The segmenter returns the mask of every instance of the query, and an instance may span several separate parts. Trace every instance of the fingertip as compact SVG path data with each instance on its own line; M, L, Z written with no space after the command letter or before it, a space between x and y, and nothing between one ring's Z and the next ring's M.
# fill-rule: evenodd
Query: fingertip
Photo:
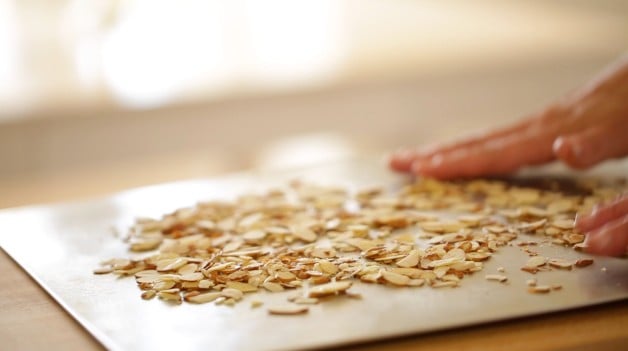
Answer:
M412 163L414 159L415 155L414 150L406 148L397 150L388 156L388 164L390 168L396 171L403 172L409 172L411 169Z
M448 167L445 162L445 156L437 154L429 158L423 159L417 159L412 163L411 168L413 174L423 176L440 179L447 179L452 178L451 170L448 170Z
M606 256L618 256L622 254L625 249L620 246L614 239L612 234L607 230L601 229L588 233L586 236L585 242L586 252L592 254Z
M575 223L575 227L581 232L588 232L595 228L593 224L595 216L595 209L591 212L586 214L579 214L581 213L576 214Z
M560 136L553 142L552 148L555 156L570 167L576 169L584 169L589 167L590 165L586 164L585 160L583 158L583 148L580 142L579 142L573 137Z

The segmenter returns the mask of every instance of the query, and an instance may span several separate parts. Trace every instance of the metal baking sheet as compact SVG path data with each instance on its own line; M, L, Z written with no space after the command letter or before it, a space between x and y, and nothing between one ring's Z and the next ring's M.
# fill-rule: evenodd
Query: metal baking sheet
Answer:
M309 314L297 316L271 316L262 308L252 309L247 301L232 307L209 304L172 306L157 300L143 301L133 279L118 279L112 275L94 276L91 271L103 260L113 257L130 257L125 245L112 229L124 230L138 216L156 216L203 200L228 199L243 193L263 190L297 178L324 184L334 184L356 188L372 185L395 186L406 180L388 172L381 163L368 159L277 173L247 173L206 180L196 180L146 187L91 201L5 210L0 212L0 245L52 296L108 349L117 350L203 349L224 350L269 350L325 347L445 329L569 309L628 298L628 263L623 259L597 257L593 266L572 271L556 270L537 275L540 282L561 284L563 289L547 295L528 294L525 282L531 276L518 268L528 259L517 247L505 247L485 264L485 270L464 279L461 287L453 289L401 288L356 284L352 290L363 295L363 300L339 299L311 307ZM559 246L542 246L538 252L551 257L578 258L586 255ZM484 273L496 273L499 266L504 267L510 282L506 286L484 280ZM261 294L255 296L268 304L285 300L285 294Z

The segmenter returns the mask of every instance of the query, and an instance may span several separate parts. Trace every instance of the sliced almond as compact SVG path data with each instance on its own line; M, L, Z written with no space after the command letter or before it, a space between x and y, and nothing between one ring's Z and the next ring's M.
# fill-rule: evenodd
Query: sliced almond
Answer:
M349 281L336 281L338 282L333 282L316 286L311 288L310 289L307 295L309 297L322 297L331 295L335 295L343 293L351 287L352 283Z
M322 272L323 273L332 275L336 274L339 270L339 268L334 264L328 261L319 261L318 264Z
M403 286L407 285L410 280L411 279L407 276L403 275L389 271L382 271L382 276L384 280L391 284L399 286Z
M497 274L487 274L489 275L485 275L485 279L491 281L491 280L494 281L502 282L502 283L507 281L508 279L506 276Z
M280 284L272 282L264 282L262 285L263 287L269 291L274 292L280 292L284 290L284 287Z
M553 267L564 269L572 269L574 265L576 262L568 260L557 258L552 258L548 260L548 264Z
M547 259L545 257L541 256L533 256L526 262L525 266L527 267L534 268L542 266L546 264L547 263Z
M415 267L419 264L420 255L418 250L412 250L408 255L396 262L396 265L400 267L410 268L411 267Z
M223 295L219 292L208 292L206 293L201 293L197 295L189 297L186 297L186 301L199 304L212 302Z
M113 272L113 268L111 267L100 267L93 270L94 275L95 274L107 274Z
M236 289L244 293L253 292L258 291L257 287L250 284L236 281L227 281L226 284L228 288Z
M585 267L593 264L595 260L591 259L580 259L576 261L575 266L579 268Z
M528 292L533 293L538 293L542 294L544 293L548 293L551 291L551 287L546 285L535 285L537 286L532 286L528 288Z
M305 305L310 305L317 304L319 303L319 299L315 298L305 297L296 297L292 302L296 303L294 304Z
M307 313L309 309L307 306L299 305L280 305L282 306L277 306L269 307L268 310L269 313L275 315L297 315Z

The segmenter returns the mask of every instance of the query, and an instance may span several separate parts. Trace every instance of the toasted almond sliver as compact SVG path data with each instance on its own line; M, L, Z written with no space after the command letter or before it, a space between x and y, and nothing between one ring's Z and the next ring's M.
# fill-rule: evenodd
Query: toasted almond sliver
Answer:
M459 283L455 281L442 281L440 282L435 282L430 286L433 288L454 287L458 287L459 285Z
M493 274L489 274L485 276L486 281L487 280L489 280L501 282L505 282L509 279L507 277L503 275Z
M269 291L274 292L280 292L284 290L284 287L280 284L272 282L264 282L262 285L263 287Z
M533 293L548 293L551 291L551 287L546 285L536 285L538 286L533 286L528 289L528 292Z
M547 223L547 219L542 219L534 222L530 222L519 225L519 230L530 232L541 228Z
M534 268L542 266L546 264L547 260L545 257L541 256L533 256L526 262L525 266L527 267Z
M141 297L142 299L147 300L151 299L156 296L156 291L154 290L148 290L143 292L142 291Z
M199 272L196 272L192 273L181 275L181 278L180 278L182 281L195 282L202 280L204 277L205 276L201 273Z
M181 275L183 275L196 272L198 269L198 264L194 263L188 263L177 270L177 273Z
M94 275L95 274L107 274L113 272L113 268L111 267L100 267L93 270Z
M562 220L556 220L551 223L552 226L561 229L573 229L574 227L574 220L572 219L564 219Z
M407 285L410 280L411 279L407 276L403 275L389 271L382 271L382 276L384 280L394 285L400 286L404 286Z
M187 259L183 257L179 257L179 258L160 260L162 261L157 262L157 271L161 272L164 271L176 270L188 263L187 262Z
M263 239L266 237L267 233L266 231L258 230L251 230L253 231L246 232L242 237L247 241L258 241Z
M198 288L203 289L207 289L211 288L214 284L212 281L205 279L198 281Z
M537 280L533 278L534 279L530 279L526 280L526 285L530 287L533 287L537 285Z
M221 292L208 292L206 293L202 293L194 296L188 297L186 297L186 301L193 303L198 303L198 304L211 302L222 296Z
M153 284L153 288L158 291L166 290L170 289L176 285L176 282L171 280L166 280L164 281L157 281L157 282Z
M465 255L468 260L477 262L484 261L491 257L491 253L485 252L470 252Z
M406 268L415 267L418 265L420 257L419 251L417 250L412 250L408 255L396 262L397 266Z
M349 281L336 281L338 282L333 282L315 286L310 289L307 295L309 297L320 297L338 294L343 293L351 287L352 283Z
M158 297L163 300L181 302L181 296L179 292L169 291L160 291L156 293Z
M238 301L242 299L244 295L243 292L237 289L231 288L226 288L221 291L221 295L225 297L230 298L236 301Z
M588 259L584 258L586 259L580 259L576 261L575 266L579 268L585 267L590 265L594 263L594 260L592 259Z
M254 286L250 284L236 281L228 281L226 284L228 288L236 289L244 293L250 292L254 292L258 290L257 287Z
M407 286L418 287L420 287L424 285L425 284L425 280L423 279L410 279L407 284Z
M284 282L288 282L293 280L296 279L295 273L294 275L293 273L286 271L281 271L276 273L276 278Z
M572 269L575 263L576 262L557 258L553 258L548 260L548 264L551 266L558 268L567 269Z
M263 302L258 300L255 300L251 301L251 308L257 308L262 306L263 304Z
M309 242L313 242L316 241L317 237L316 233L309 229L304 229L306 228L302 229L298 229L293 232L293 235L299 239L309 243Z
M318 261L319 266L323 273L332 275L336 274L339 270L338 266L328 261L320 261L319 263Z
M296 297L292 302L296 303L294 304L307 305L319 304L319 299L315 298L305 297Z
M428 266L434 268L445 266L447 266L464 261L465 260L458 257L448 257L450 258L446 258L439 260L437 260L430 262Z
M277 306L269 307L268 310L269 313L275 315L297 315L305 313L307 313L309 309L307 306L299 305L280 305L282 306Z
M139 240L131 243L130 246L130 250L136 252L141 252L153 250L157 248L162 243L163 239L161 237L159 238L152 238Z

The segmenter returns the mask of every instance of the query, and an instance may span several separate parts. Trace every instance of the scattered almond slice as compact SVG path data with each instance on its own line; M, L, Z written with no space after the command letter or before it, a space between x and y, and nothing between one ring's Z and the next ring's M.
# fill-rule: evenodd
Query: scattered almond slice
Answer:
M142 299L147 300L151 299L156 296L156 291L154 290L148 290L143 292L142 291L141 297Z
M525 266L527 267L534 268L542 266L546 264L547 263L547 259L545 257L541 256L533 256L526 262Z
M493 274L489 274L485 276L485 279L491 281L491 280L494 281L502 282L502 283L507 281L508 279L507 277L503 275Z
M94 275L95 274L108 274L114 271L112 267L100 267L93 270Z
M400 286L404 286L408 284L410 280L411 279L407 276L403 275L389 271L382 271L381 273L384 280L394 285Z
M360 296L347 291L353 282L411 287L426 286L434 288L458 287L469 274L483 270L484 263L506 246L514 246L518 235L527 235L516 244L530 257L521 270L532 273L592 265L593 259L570 260L544 257L533 249L535 244L540 251L545 244L564 245L578 250L584 248L584 236L573 229L575 214L588 211L596 203L613 194L610 190L599 191L593 188L589 195L564 195L551 189L541 190L499 182L479 180L449 182L421 179L391 194L383 190L353 193L339 188L315 186L295 182L287 189L275 189L262 194L245 195L233 201L200 203L193 207L179 209L158 219L138 219L129 232L128 248L133 251L159 250L140 259L115 258L105 261L93 274L114 274L121 277L133 276L145 300L157 296L169 302L179 303L183 300L192 303L214 302L218 305L232 306L242 300L245 293L292 291L294 296L291 301L306 304L318 303L318 297L338 295ZM532 279L527 282L534 293L544 293L548 286L539 286ZM485 279L501 282L508 281L504 274L486 274ZM555 290L563 287L554 283L548 289ZM505 273L505 268L499 267L496 272Z
M575 266L579 268L585 267L593 264L595 260L591 259L580 259L576 261Z
M311 288L310 289L307 295L309 297L321 297L343 293L347 290L352 286L352 282L348 281L341 281L337 282L333 282L321 285L316 286Z
M529 287L528 292L533 293L541 294L548 293L551 291L551 287L546 285L537 285Z
M207 303L215 301L217 299L223 295L219 292L210 292L206 293L201 293L197 295L188 297L186 297L186 301L188 302L201 304L202 303Z
M568 269L571 270L576 262L558 258L552 258L548 260L548 264L553 267L564 269Z
M317 304L319 303L319 299L315 298L305 297L297 297L299 298L295 298L292 302L296 304L303 305L310 305Z
M264 282L262 286L266 289L271 292L280 292L284 290L284 287L280 284L272 282Z
M420 255L418 250L412 250L408 255L396 262L396 265L400 267L410 268L411 267L415 267L419 264Z
M297 315L305 313L307 313L309 309L307 306L299 305L284 305L280 306L277 306L269 307L268 310L269 313L275 315Z
M257 287L250 284L236 281L229 281L225 283L228 288L236 289L244 293L253 292L258 291Z

